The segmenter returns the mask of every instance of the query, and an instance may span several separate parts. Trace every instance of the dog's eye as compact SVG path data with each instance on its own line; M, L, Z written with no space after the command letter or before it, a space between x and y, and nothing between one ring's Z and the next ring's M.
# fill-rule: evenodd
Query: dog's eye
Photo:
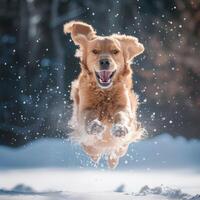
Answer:
M117 54L119 53L119 50L115 49L111 51L113 52L112 53L116 55Z
M99 53L98 50L94 49L92 51L93 55L94 53L95 55Z

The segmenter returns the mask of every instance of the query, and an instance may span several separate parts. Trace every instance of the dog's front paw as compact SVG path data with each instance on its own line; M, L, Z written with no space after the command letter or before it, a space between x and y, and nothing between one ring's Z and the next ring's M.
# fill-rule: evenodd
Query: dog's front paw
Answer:
M96 119L92 121L88 123L88 124L86 128L86 132L89 134L93 135L97 135L102 134L105 128L103 124L97 119Z
M129 133L127 126L120 124L114 124L111 130L112 135L116 137L122 137Z

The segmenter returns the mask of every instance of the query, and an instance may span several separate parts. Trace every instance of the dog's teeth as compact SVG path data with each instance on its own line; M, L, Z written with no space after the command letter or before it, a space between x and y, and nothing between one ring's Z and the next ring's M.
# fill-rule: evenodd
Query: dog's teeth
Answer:
M99 79L100 84L101 83L105 83L103 84L108 83L106 84L111 83L111 78L107 80L109 81L104 81L100 78Z

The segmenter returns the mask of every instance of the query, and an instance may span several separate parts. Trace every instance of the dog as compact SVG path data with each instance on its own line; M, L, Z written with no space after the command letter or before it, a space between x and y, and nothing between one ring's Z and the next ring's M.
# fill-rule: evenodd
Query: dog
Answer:
M143 129L137 119L138 98L133 90L131 62L135 57L141 54L144 50L143 46L136 37L124 35L115 34L108 36L99 36L91 25L80 21L72 21L64 24L64 34L70 33L73 41L79 48L76 53L76 55L80 60L81 71L77 79L72 82L71 89L71 98L73 101L73 110L72 117L69 123L74 131L70 136L80 144L93 161L98 162L101 157L105 155L109 168L115 168L118 164L120 158L126 154L129 144L140 139L143 132Z

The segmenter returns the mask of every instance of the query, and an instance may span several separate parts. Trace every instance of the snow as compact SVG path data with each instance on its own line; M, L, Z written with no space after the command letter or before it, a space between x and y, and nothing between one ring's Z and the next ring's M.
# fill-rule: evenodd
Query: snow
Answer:
M39 169L35 169L1 170L0 173L0 196L0 200L12 200L16 199L25 200L34 199L39 200L48 199L57 200L64 199L68 200L81 199L88 199L98 200L102 199L107 200L115 199L128 200L157 200L155 199L164 200L168 199L179 200L199 200L200 186L200 175L190 171L157 171L153 172L141 171L109 171L87 170L72 170L61 168L45 168Z

